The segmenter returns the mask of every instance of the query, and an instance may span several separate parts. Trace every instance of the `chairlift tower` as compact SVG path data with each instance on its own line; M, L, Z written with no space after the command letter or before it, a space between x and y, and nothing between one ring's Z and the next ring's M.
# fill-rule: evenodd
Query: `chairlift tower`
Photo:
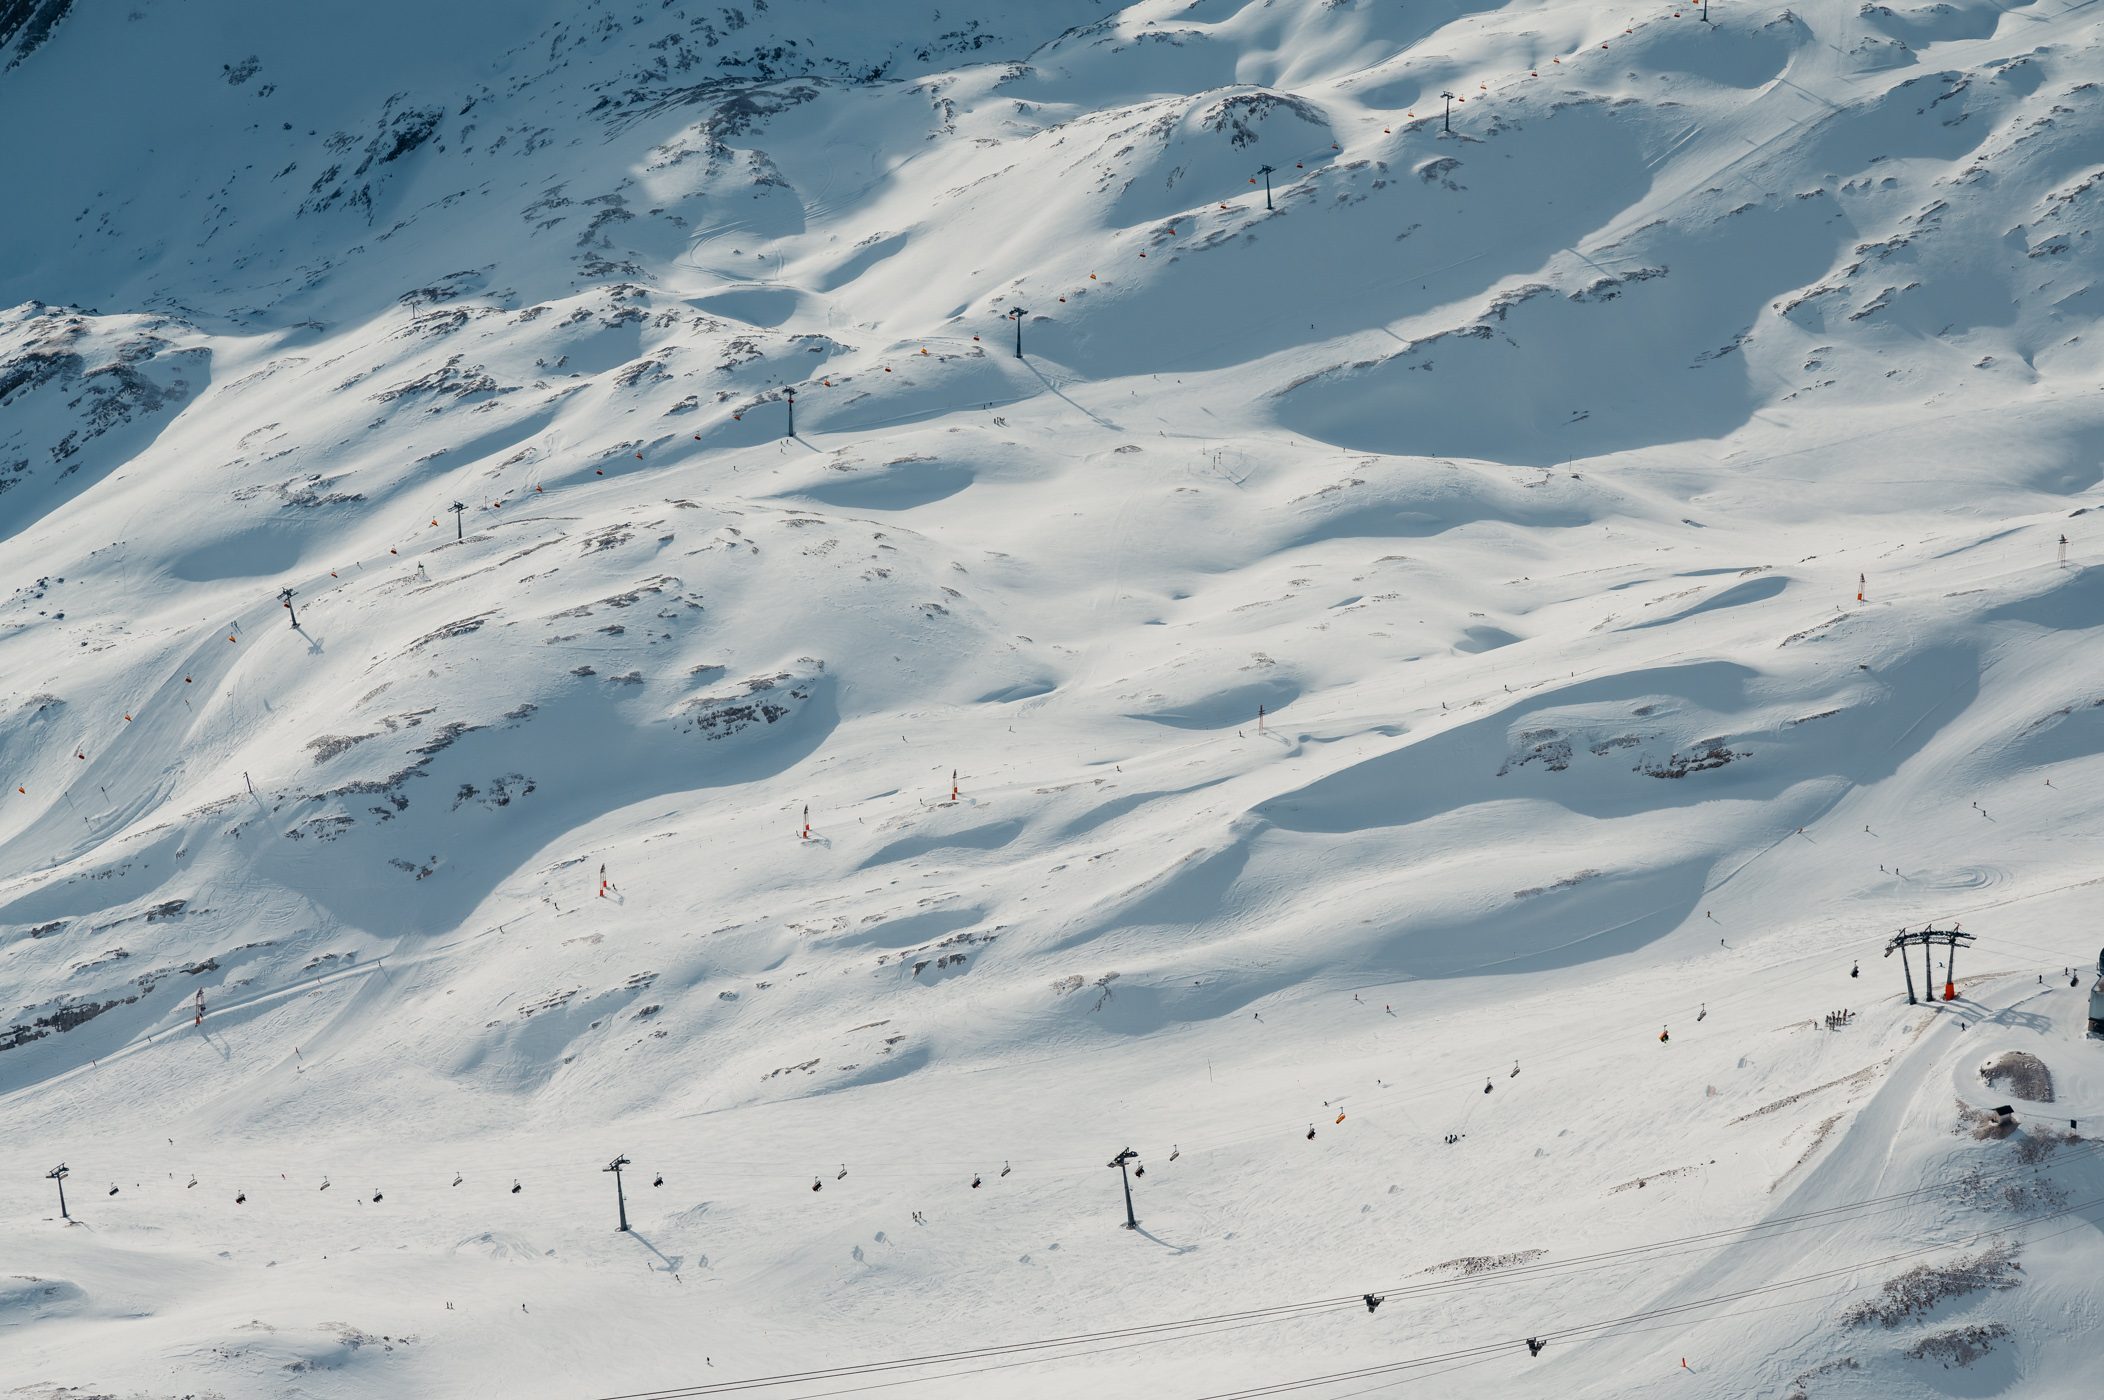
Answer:
M1904 955L1906 949L1917 945L1923 948L1924 966L1923 992L1932 1003L1936 1000L1930 956L1931 947L1939 942L1947 946L1948 952L1944 1001L1955 1000L1955 949L1962 944L1970 947L1976 935L1962 932L1956 924L1947 930L1929 927L1913 932L1902 929L1888 941L1884 956L1890 957L1895 951L1902 954L1901 964L1906 978L1909 1005L1918 1004L1910 968Z
M1129 1169L1129 1164L1137 1161L1139 1154L1129 1147L1124 1149L1106 1165L1120 1169L1124 1192L1124 1198L1127 1217L1124 1228L1137 1229L1137 1221L1134 1214Z
M1029 314L1026 308L1014 307L1007 314L1014 323L1015 331L1014 354L1016 358L1022 359L1022 329L1023 319Z
M464 541L464 527L462 523L466 507L464 503L456 501L447 508L456 515L456 535L457 541Z
M69 1168L63 1162L49 1172L47 1172L47 1179L53 1179L57 1184L62 1219L70 1220L63 1188L63 1181L69 1174Z
M618 1232L629 1232L630 1228L625 1211L625 1194L623 1190L621 1173L624 1167L630 1164L630 1159L625 1155L619 1155L601 1171L613 1173L616 1177L617 1197L617 1207L619 1214Z
M287 610L291 628L297 630L298 626L296 612L293 604L294 590L289 586L281 590L278 596L283 607Z

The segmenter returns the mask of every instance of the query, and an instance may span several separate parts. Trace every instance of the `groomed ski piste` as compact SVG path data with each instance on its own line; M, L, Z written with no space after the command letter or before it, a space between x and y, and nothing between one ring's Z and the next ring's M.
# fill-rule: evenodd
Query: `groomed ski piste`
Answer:
M0 4L0 1346L7 1400L437 1397L1734 1397L2095 1396L2104 1271L2104 1040L2085 1034L2104 925L2104 337L2104 6L2063 0L1701 5L1359 0L783 0Z

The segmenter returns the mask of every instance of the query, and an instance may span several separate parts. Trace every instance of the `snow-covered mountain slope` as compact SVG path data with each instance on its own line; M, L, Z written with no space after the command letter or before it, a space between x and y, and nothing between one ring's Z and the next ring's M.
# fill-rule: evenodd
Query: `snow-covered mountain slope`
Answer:
M2092 1394L2104 1044L2083 1034L2104 882L2100 348L2104 8L2059 1L1629 7L1315 0L367 4L340 14L230 0L0 1L0 1089L0 1395L603 1396L850 1367L759 1394L1343 1396L1408 1384L1475 1396ZM1931 921L1971 933L1952 1004L1911 1007L1886 939ZM2006 1051L2036 1056L2053 1085L1981 1070ZM1130 1234L1110 1156L1140 1152ZM623 1152L630 1233L616 1232L606 1163Z

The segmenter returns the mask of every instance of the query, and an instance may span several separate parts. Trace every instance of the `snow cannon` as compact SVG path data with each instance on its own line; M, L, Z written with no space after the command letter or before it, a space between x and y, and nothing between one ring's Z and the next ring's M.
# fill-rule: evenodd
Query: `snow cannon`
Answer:
M2104 1036L2104 951L2100 951L2098 963L2099 976L2090 993L2088 1016L2088 1030L2091 1035Z

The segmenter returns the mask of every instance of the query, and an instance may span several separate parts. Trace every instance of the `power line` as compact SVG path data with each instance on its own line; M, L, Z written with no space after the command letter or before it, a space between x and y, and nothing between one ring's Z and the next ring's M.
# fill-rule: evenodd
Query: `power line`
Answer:
M686 1163L675 1153L646 1153L647 1164L660 1171L670 1170L685 1176L717 1180L808 1180L812 1173L806 1168L791 1171L765 1172L738 1169L741 1164L720 1162ZM510 1156L488 1160L469 1160L464 1164L477 1172L500 1176L531 1171L553 1175L603 1164L581 1159L550 1159ZM919 1180L933 1173L923 1170L893 1172L867 1171L857 1164L853 1175L888 1180ZM1899 1201L1934 1190L1924 1187L1890 1196L1867 1199L1852 1205L1866 1206L1885 1201ZM1784 1223L1801 1217L1779 1217L1770 1221L1725 1228L1712 1234L1727 1234ZM1092 1171L1046 1170L1033 1173L1036 1177L1061 1179L1086 1175L1102 1170L1100 1165ZM234 1170L224 1173L232 1177L255 1176L258 1172L278 1170L280 1159L272 1157L268 1165L249 1172ZM2104 1140L2073 1149L2082 1153L2104 1151ZM956 1175L958 1170L945 1168L944 1175ZM1013 1175L1026 1175L1023 1168L1015 1168ZM971 1164L965 1163L961 1169L968 1174ZM1689 1239L1709 1238L1706 1234Z

